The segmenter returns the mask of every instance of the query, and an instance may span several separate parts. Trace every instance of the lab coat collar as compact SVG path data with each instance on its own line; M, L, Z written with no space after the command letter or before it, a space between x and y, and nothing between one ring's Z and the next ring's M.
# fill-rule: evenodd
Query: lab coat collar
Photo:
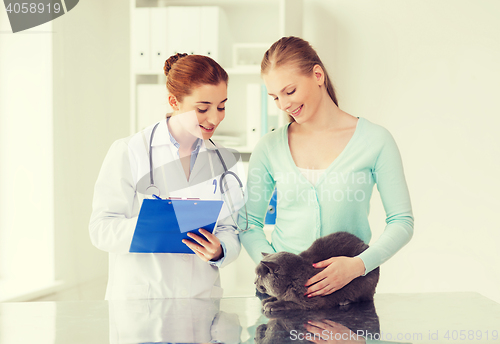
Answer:
M170 134L167 123L167 119L163 119L165 120L160 121L158 126L155 132L152 143L152 147L160 145L174 145L170 139ZM205 151L207 149L206 146L205 140L201 140L201 144L199 144L200 147L198 153ZM211 143L208 144L212 147Z

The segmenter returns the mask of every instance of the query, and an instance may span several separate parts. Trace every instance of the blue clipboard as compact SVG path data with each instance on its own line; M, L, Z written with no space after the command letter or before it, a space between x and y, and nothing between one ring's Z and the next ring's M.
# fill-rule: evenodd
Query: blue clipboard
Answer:
M194 252L182 242L182 239L187 239L193 241L187 235L188 232L194 232L203 237L198 231L199 228L203 228L212 233L217 222L223 204L222 200L163 199L159 200L155 199L145 199L142 204L130 249L130 252L141 253L177 253L194 254Z

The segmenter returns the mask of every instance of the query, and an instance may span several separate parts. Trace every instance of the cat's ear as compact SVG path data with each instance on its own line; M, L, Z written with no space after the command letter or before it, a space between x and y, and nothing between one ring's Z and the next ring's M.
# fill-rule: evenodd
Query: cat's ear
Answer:
M265 257L269 255L269 253L261 252L262 256Z
M280 266L278 264L271 262L265 262L261 261L261 263L269 269L270 273L275 273L279 272L279 270Z

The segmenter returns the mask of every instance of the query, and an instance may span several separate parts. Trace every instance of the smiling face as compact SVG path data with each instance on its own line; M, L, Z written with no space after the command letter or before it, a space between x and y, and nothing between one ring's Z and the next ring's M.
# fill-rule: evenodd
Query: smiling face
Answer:
M319 65L316 65L310 75L305 75L296 68L290 65L283 65L283 66L271 68L267 73L262 76L269 95L273 98L278 108L292 116L299 125L310 119L316 112L322 97L321 87L324 82L324 76L323 71Z
M174 110L174 115L171 120L177 121L182 126L184 130L195 136L204 140L210 139L218 126L225 116L225 103L227 100L227 85L224 81L216 85L204 84L193 89L190 95L184 97L182 101L178 101L174 96L169 95L169 102Z

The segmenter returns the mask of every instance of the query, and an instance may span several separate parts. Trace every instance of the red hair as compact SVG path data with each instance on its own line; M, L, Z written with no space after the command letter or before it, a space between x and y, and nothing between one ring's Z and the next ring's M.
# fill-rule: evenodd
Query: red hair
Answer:
M169 93L177 98L178 101L182 101L184 97L190 95L193 88L207 84L212 85L217 85L223 82L227 85L228 81L228 76L224 69L215 61L209 57L201 55L190 55L177 53L166 60L164 68L164 72L167 78L166 86Z

